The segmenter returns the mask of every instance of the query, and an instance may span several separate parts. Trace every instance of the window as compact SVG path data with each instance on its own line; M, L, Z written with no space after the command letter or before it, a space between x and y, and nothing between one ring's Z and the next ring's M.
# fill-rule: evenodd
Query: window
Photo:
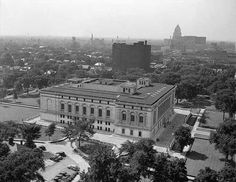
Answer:
M85 97L83 100L85 101Z
M100 130L102 130L102 127L100 125Z
M102 121L100 121L100 124L102 124Z
M108 106L109 105L109 101L107 101Z
M99 109L98 112L99 112L98 116L101 117L102 117L102 109Z
M70 95L69 98L70 99L71 99Z
M106 116L109 117L110 117L110 110L107 110L106 112Z
M139 115L139 122L142 123L143 123L143 115Z
M63 98L63 96L60 97Z
M78 97L76 97L77 102L78 101Z
M135 121L135 118L134 113L131 113L130 117L130 121Z
M76 113L80 112L79 111L79 106L77 104L75 109Z
M109 133L110 132L110 128L108 128Z
M125 134L125 129L122 129L122 134Z
M97 126L97 130L99 130L99 126Z
M122 120L126 120L126 112L124 110L122 113Z
M138 136L141 137L142 137L142 132L140 130Z
M97 121L97 124L99 124L99 121Z
M90 111L91 115L95 114L94 113L94 108L91 108Z
M68 112L72 112L72 107L69 103L68 108Z
M133 130L130 130L130 135L133 135Z
M84 105L83 110L83 114L86 115L86 107Z
M65 106L64 103L61 103L61 110L64 110Z
M143 110L143 107L140 107L140 110Z
M125 92L125 88L123 88L123 92Z
M99 100L99 103L101 103L101 100Z

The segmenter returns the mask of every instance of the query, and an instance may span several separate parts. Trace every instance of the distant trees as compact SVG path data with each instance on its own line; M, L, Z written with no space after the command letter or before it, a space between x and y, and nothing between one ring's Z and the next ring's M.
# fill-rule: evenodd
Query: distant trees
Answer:
M23 137L26 141L24 145L27 147L31 148L35 148L37 146L35 145L33 140L38 139L41 135L41 126L34 124L24 124L22 125L21 126L21 132Z
M91 127L94 121L93 120L87 121L86 122L84 118L81 119L83 120L75 121L74 120L73 124L66 126L62 132L66 138L67 136L71 142L71 146L73 142L77 140L78 142L79 148L80 146L81 139L87 139L95 133Z
M193 138L191 138L191 132L190 128L182 126L180 126L175 132L174 134L176 143L178 145L177 149L178 147L181 152L182 152L184 147L188 145L192 144L193 140Z
M13 66L14 64L14 60L11 54L9 53L3 53L0 57L0 65L4 65Z
M15 181L20 181L29 182L33 180L36 180L40 182L43 182L44 180L43 178L38 172L39 169L44 169L44 165L43 154L41 150L36 148L37 149L23 149L19 151L9 154L0 160L0 181L5 181L3 182L10 181L8 182Z
M51 123L45 131L45 135L49 137L49 141L50 139L50 138L54 133L56 128L56 124L55 123Z
M236 153L236 121L231 119L228 120L221 124L220 125L216 130L216 132L212 132L210 136L210 143L214 143L215 144L215 148L225 155L226 161L226 162L228 161L228 157L231 156L231 160Z

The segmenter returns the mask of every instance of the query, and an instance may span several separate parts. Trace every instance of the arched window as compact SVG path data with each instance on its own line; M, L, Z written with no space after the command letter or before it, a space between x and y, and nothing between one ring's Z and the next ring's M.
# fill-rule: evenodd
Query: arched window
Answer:
M122 111L122 120L126 120L126 112L124 111Z
M143 123L144 119L143 114L139 114L139 122L142 123Z
M110 117L110 109L108 107L106 111L106 116L109 117Z
M135 117L134 113L131 113L130 116L130 121L135 121Z

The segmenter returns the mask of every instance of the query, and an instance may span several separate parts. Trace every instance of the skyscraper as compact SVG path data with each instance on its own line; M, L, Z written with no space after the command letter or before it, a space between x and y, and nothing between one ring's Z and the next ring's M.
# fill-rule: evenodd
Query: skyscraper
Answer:
M143 69L147 71L150 69L151 51L151 45L147 45L147 41L143 42L144 41L139 41L139 42L132 44L134 45L130 45L123 43L114 43L112 47L112 56L113 66L113 70L118 71L125 71L129 68L139 68Z

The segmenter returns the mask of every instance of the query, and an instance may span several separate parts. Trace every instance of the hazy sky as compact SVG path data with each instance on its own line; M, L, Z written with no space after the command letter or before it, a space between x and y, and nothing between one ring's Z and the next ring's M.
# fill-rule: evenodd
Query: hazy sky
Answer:
M115 37L117 36L127 38L153 38L158 39L167 38L172 34L176 25L179 24L182 30L183 35L207 36L207 40L227 40L236 41L236 0L0 0L0 35L34 35L77 36L90 36L91 32L96 37Z

